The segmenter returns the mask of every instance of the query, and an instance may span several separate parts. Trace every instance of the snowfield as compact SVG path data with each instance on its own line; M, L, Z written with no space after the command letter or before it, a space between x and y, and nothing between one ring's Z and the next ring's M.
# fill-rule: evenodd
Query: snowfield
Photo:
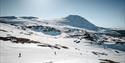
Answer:
M0 63L125 63L125 37L120 37L122 38L110 36L103 34L95 34L95 32L99 32L101 31L97 31L98 27L92 24L87 21L87 24L85 25L92 25L89 27L87 26L85 29L83 25L81 27L74 25L75 23L68 23L61 21L62 22L58 21L52 22L54 21L40 20L35 17L19 17L17 18L13 16L9 17L1 17L0 20ZM69 15L71 16L66 17L65 19L67 18L72 21L72 19L74 20L76 16L77 19L75 20L82 20L81 17L79 18L79 16ZM85 24L86 23L86 19L84 23ZM107 30L105 31L109 31L109 32L111 31ZM80 23L77 23L81 25ZM94 27L94 28L91 27L95 26ZM83 26L83 30L82 28Z

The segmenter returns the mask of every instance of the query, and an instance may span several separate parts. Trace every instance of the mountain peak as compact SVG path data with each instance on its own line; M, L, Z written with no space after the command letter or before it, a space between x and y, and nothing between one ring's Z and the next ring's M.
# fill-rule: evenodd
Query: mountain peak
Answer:
M63 19L65 19L67 21L63 23L65 23L65 24L76 27L83 28L91 30L97 30L97 27L86 19L78 15L69 15Z
M80 17L82 16L76 15L69 15L66 17Z
M85 22L90 22L88 20L78 15L69 15L66 17L64 18L71 21L78 21L76 22L80 21Z
M67 15L69 16L65 17L65 19L71 19L76 18L74 19L78 18L76 19L82 19L84 18L78 15Z

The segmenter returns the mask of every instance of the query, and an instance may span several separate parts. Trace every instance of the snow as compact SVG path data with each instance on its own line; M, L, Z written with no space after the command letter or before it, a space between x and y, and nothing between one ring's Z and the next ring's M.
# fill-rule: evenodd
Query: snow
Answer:
M89 21L85 19L80 16L76 15L70 15L64 18L66 21L65 23L64 21L65 24L75 27L83 28L91 30L97 30L98 27L97 27L93 24L89 22Z
M95 63L99 63L99 60L97 59L102 58L111 59L115 61L123 63L125 62L124 57L125 59L125 53L121 51L119 54L118 54L114 52L116 50L110 49L105 49L93 46L86 46L86 44L84 45L79 44L75 45L77 44L71 45L74 43L68 42L64 42L66 41L70 41L73 39L64 39L63 41L61 39L57 39L55 40L61 41L56 43L65 45L70 46L70 49L68 50L63 49L59 50L49 48L39 47L38 47L34 44L14 44L10 42L0 41L1 43L0 47L1 47L0 51L1 50L0 54L1 58L1 63L41 63L53 61L51 62L56 63L64 63L62 62L69 63L75 63L79 62L80 63L84 62L86 63L90 63L94 62ZM99 58L98 54L97 56L92 54L91 52L93 51L104 52L108 54L108 56L99 55L101 56ZM18 58L18 54L21 53L22 55L22 57L20 58ZM75 50L74 47L76 47L80 49L81 50ZM55 56L54 53L56 50L57 54ZM79 54L82 53L82 55Z
M99 60L100 59L108 59L116 62L125 63L125 53L124 49L125 45L120 44L116 44L113 42L111 42L111 39L115 39L118 40L119 38L110 37L106 35L102 36L110 39L107 40L110 41L103 44L105 45L91 44L91 41L85 39L71 38L66 38L67 35L72 34L80 34L82 33L81 30L86 30L80 28L74 27L68 23L67 23L60 25L59 26L58 22L61 22L57 20L54 24L53 20L52 22L48 21L47 23L45 19L45 21L33 20L19 18L17 19L5 19L4 22L8 21L12 21L11 22L11 25L10 22L6 23L2 23L0 20L0 37L7 37L14 36L14 37L30 39L31 40L41 42L39 43L23 43L25 44L17 43L13 43L13 42L9 40L5 41L1 39L0 40L0 63L99 63L103 61ZM37 26L41 25L44 26L53 27L56 29L61 30L61 34L54 36L56 35L48 35L42 32L37 32L31 29L27 28L25 30L20 27L27 26L35 26L33 25ZM62 32L66 30L66 28L69 29L79 29L78 31L70 32L68 33ZM60 49L59 49L52 47L47 47L37 46L42 44L43 45L49 45L53 46L58 45ZM77 16L72 15L71 15L66 18L61 19L67 19L70 21L69 17L70 18L74 20L70 20L75 22L77 19L76 20L73 18ZM77 40L81 42L79 43L75 43L74 40ZM68 47L68 49L62 48L60 47L63 46ZM17 57L19 56L19 53L21 53L21 57ZM17 23L12 23L13 20L13 22L17 21ZM19 24L18 22L24 22ZM95 54L92 52L96 52L96 54ZM66 25L67 26L62 26L62 25ZM83 20L85 19L81 18L79 19L83 19ZM123 39L120 40L124 41ZM79 17L79 16L76 17L80 18ZM16 25L12 25L12 24L14 24ZM1 21L1 17L0 19ZM87 22L86 20L85 22ZM87 29L86 31L88 31ZM53 31L52 33L54 33Z

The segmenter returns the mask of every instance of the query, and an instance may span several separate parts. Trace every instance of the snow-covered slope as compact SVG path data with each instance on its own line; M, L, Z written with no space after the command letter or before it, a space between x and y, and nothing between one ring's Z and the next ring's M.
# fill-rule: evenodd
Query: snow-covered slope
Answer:
M116 63L120 62L121 63L125 63L125 38L123 37L116 37L108 36L104 34L96 33L89 30L95 30L96 28L96 26L90 23L86 20L78 16L74 15L70 15L70 16L56 20L49 21L47 20L42 20L35 17L18 17L12 16L4 17L0 17L0 63ZM85 27L80 23L82 23L85 25L91 25L86 27ZM74 23L78 23L74 21L78 21L78 22L80 25ZM77 17L76 19L74 18ZM82 28L87 28L85 29Z
M98 28L98 27L91 23L87 20L80 16L76 15L70 15L62 19L66 20L61 23L75 27L83 28L91 30L97 30Z

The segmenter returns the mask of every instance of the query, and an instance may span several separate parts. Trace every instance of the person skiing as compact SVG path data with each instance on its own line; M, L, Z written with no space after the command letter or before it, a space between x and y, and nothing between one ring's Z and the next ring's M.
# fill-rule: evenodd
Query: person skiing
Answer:
M21 53L20 52L18 57L20 58L21 57Z
M55 50L54 54L56 55L57 53Z

